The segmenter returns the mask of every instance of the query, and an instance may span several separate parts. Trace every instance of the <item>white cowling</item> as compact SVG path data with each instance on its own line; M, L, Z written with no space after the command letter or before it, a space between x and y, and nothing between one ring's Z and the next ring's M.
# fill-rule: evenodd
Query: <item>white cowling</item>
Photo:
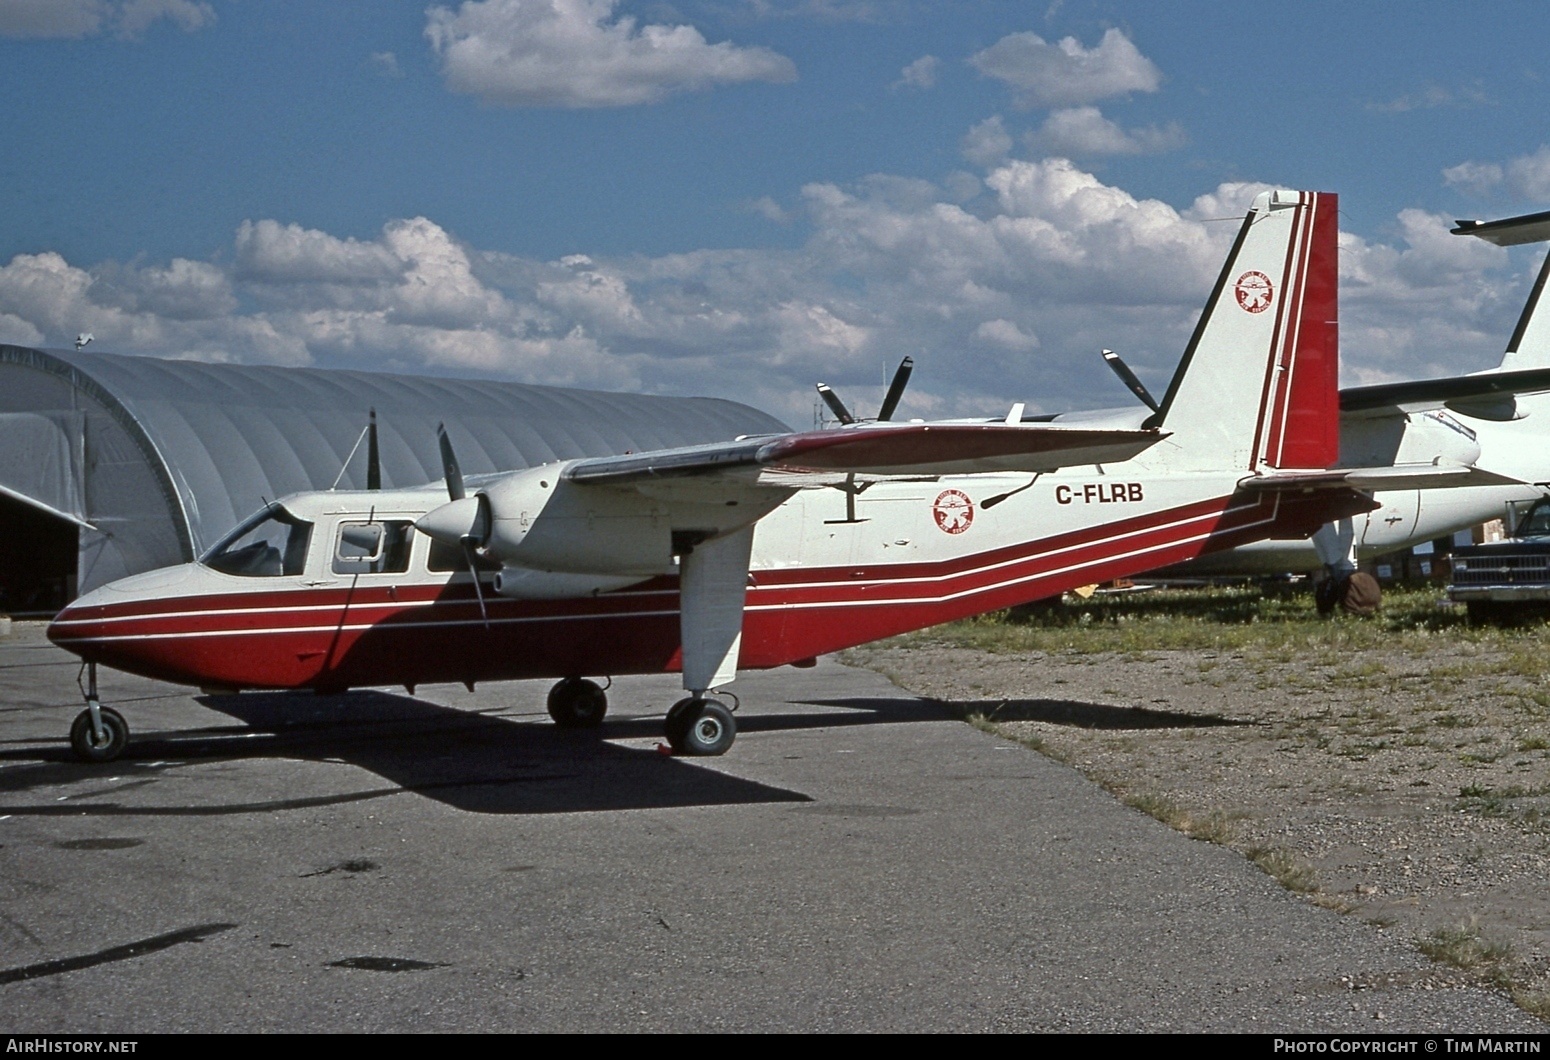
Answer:
M591 596L640 583L646 579L633 575L614 576L543 571L507 566L496 574L493 587L498 595L519 599L572 599Z

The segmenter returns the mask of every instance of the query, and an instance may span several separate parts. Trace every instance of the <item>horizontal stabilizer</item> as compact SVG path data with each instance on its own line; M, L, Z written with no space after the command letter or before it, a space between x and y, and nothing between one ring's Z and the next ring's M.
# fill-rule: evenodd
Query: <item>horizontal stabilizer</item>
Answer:
M1471 375L1344 388L1340 392L1340 411L1353 412L1375 409L1412 406L1421 407L1436 407L1446 402L1484 396L1521 394L1550 391L1550 367L1507 372L1487 372Z
M733 442L577 461L565 475L577 484L626 484L637 481L711 474L741 469L780 471L787 485L796 485L801 472L915 476L1013 471L1042 473L1065 467L1117 462L1132 458L1169 435L1165 430L1082 429L1050 424L937 423L872 425L741 440Z
M1388 490L1411 489L1436 489L1469 486L1521 485L1521 481L1470 466L1426 464L1402 465L1254 476L1239 482L1240 489L1261 492L1297 492L1323 489Z

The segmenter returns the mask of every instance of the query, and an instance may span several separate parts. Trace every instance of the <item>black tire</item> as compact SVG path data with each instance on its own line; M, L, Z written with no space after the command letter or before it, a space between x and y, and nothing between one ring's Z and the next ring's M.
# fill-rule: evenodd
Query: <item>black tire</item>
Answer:
M1501 622L1505 616L1505 609L1497 601L1479 600L1465 602L1469 625L1489 625Z
M98 710L106 739L99 743L94 737L90 710L82 711L73 722L70 732L70 743L76 757L87 762L100 763L112 761L118 758L127 746L130 728L121 714L111 708L102 707Z
M603 688L592 681L578 678L567 678L556 684L549 693L547 700L547 710L557 725L563 728L578 729L596 728L602 724L607 708L607 698Z
M683 753L689 725L703 701L690 697L676 702L667 713L664 724L664 732L671 747L678 753Z
M736 724L731 712L718 702L702 700L686 699L675 705L669 713L666 729L668 740L676 753L691 756L718 756L726 753L733 744L736 734Z

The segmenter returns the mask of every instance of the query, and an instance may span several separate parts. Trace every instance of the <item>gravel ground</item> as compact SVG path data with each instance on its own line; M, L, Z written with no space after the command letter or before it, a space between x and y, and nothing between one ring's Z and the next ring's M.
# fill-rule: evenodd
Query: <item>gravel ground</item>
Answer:
M1410 939L1437 958L1435 982L1484 981L1508 990L1528 1010L1550 1018L1550 896L1544 887L1550 859L1550 697L1530 675L1537 669L1508 653L1439 641L1422 656L1362 650L1312 659L1277 652L993 653L916 638L852 650L845 660L879 670L910 691L946 702L965 716L984 715L997 732L1074 766L1131 804L1190 834L1240 850L1311 900Z

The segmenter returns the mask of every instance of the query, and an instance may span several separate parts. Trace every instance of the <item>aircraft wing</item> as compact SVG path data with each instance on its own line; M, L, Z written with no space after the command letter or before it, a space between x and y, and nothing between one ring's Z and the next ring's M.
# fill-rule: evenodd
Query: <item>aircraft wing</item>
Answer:
M1338 393L1341 413L1397 409L1415 411L1439 407L1448 402L1476 398L1550 391L1550 367L1516 371L1490 372L1462 376L1345 388Z
M746 439L736 441L576 461L565 472L566 479L577 484L627 485L647 481L732 473L732 477L790 488L827 484L837 475L853 474L912 477L1005 471L1048 472L1063 467L1115 462L1131 458L1169 435L1157 429L1088 429L1049 424L964 423L874 424Z
M1433 489L1463 486L1522 485L1519 480L1466 465L1401 464L1389 466L1322 471L1282 473L1253 476L1238 483L1241 489L1263 492L1299 492L1312 490L1341 488L1365 491L1411 489Z
M1499 246L1511 246L1550 240L1550 210L1494 221L1460 220L1450 234L1473 235Z

